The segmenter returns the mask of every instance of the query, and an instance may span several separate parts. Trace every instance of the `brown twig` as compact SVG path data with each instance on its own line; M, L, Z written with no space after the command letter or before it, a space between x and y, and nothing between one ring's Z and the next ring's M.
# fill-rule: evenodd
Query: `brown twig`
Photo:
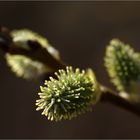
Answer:
M112 104L123 109L135 114L138 116L140 116L140 104L136 103L132 103L129 101L128 101L122 97L118 95L111 90L106 87L102 86L101 87L102 94L101 99L100 101L103 102L107 102Z
M49 53L46 49L39 46L38 48L31 50L26 50L22 48L16 47L14 45L10 47L8 51L8 53L13 54L20 54L28 57L32 59L33 60L39 61L46 65L46 66L51 68L56 71L57 70L63 68L65 68L65 65L62 61L58 60Z

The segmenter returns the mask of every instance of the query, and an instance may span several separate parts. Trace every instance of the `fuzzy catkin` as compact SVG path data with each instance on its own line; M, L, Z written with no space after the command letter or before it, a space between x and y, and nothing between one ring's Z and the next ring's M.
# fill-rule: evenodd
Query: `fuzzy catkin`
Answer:
M45 86L41 86L41 92L37 94L39 95L40 99L36 101L36 105L38 106L36 110L43 110L42 115L46 115L49 120L59 121L62 120L71 119L76 116L89 110L91 110L91 104L95 104L97 100L100 95L97 91L97 86L95 82L94 84L95 77L94 80L88 76L85 72L85 71L80 72L78 68L74 71L72 67L67 67L66 70L59 70L59 72L54 74L57 76L57 80L51 77L49 81L45 81Z
M105 60L105 64L108 73L111 78L112 83L116 86L119 91L125 91L129 93L131 93L135 90L136 86L140 81L140 57L139 53L134 52L133 48L117 39L113 39L107 47L106 52Z

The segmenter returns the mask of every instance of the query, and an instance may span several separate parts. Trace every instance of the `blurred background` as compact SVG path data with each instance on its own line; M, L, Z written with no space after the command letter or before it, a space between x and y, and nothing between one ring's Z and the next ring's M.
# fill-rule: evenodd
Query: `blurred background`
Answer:
M127 43L133 46L135 50L140 51L140 2L95 2L97 1L89 2L49 2L0 2L0 24L8 27L11 29L15 29L28 28L41 34L42 35L46 36L50 43L54 46L61 52L61 56L64 61L71 65L82 68L90 67L93 68L96 73L98 80L102 83L115 89L110 82L109 78L105 69L103 60L106 46L112 38L118 38ZM56 122L58 123L48 121L41 113L35 111L35 101L38 97L37 93L39 90L40 83L42 83L42 79L31 81L27 81L16 77L10 70L6 64L2 53L0 50L0 138L140 138L140 118L115 106L103 103L99 103L93 108L93 112L89 112L69 121Z

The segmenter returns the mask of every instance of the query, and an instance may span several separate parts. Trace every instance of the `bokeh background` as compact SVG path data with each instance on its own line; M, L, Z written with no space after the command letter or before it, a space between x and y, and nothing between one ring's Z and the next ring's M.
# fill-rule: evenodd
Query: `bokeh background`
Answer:
M112 38L118 38L127 43L133 46L135 50L140 51L140 2L100 2L93 1L87 2L51 2L0 2L0 24L8 27L12 29L29 28L47 37L50 43L58 49L61 53L62 59L69 64L77 67L84 68L89 67L93 68L96 73L98 80L102 83L113 88L114 88L110 82L109 78L105 69L103 60L105 53L105 48L106 46ZM140 118L115 106L103 103L99 103L93 108L93 112L89 112L70 121L57 122L57 123L48 121L45 117L40 115L41 112L35 112L35 100L38 98L37 93L39 90L40 83L42 83L42 78L32 81L28 81L15 77L6 64L2 53L0 50L0 138L140 138Z

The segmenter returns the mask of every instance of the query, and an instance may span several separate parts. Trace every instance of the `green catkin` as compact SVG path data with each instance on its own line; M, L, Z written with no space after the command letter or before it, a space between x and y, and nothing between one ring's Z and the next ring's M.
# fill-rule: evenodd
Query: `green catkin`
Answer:
M105 60L105 64L108 73L111 78L112 83L113 83L120 92L124 92L133 93L137 91L135 91L137 86L139 87L140 79L140 57L139 53L134 52L133 48L117 39L113 39L107 47L106 52Z
M50 120L58 121L63 120L69 119L69 120L76 116L89 110L91 110L91 104L92 104L96 103L99 98L100 94L100 93L97 89L97 83L95 83L95 77L89 78L92 77L85 73L85 71L80 72L78 68L74 71L72 67L66 67L66 70L59 70L59 72L54 74L57 76L57 80L51 77L49 81L45 81L45 86L40 86L41 92L37 94L39 95L40 99L36 101L37 109L35 110L43 110L42 115L44 115Z

